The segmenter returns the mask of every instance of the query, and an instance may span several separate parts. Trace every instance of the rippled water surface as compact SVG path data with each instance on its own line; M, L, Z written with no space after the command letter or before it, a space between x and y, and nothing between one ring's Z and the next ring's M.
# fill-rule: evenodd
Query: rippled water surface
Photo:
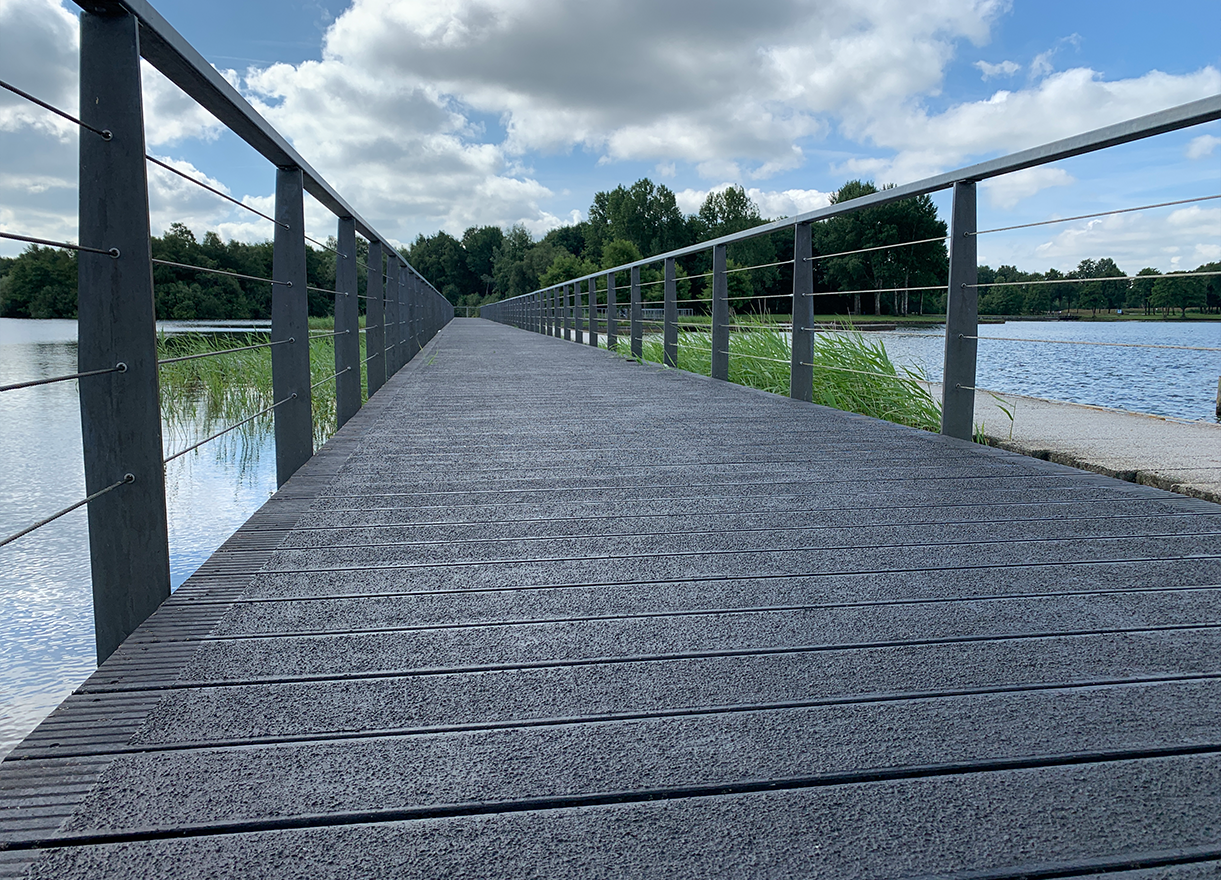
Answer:
M980 340L979 385L986 388L1189 419L1214 420L1215 397L1221 368L1221 352L1049 344L1046 339L1221 348L1221 323L1166 323L1016 322L981 326L981 335L1043 342ZM0 549L0 755L7 751L95 668L85 510L80 509L32 535ZM0 535L7 535L84 497L76 382L0 394ZM173 586L179 584L274 491L274 457L268 430L254 436L229 435L169 464L167 484ZM0 384L71 373L76 369L75 322L0 320ZM921 367L931 380L941 379L943 330L939 327L877 334L897 361ZM178 426L164 440L169 453L207 435L199 423Z
M1215 408L1221 365L1221 352L1141 347L1152 345L1221 349L1221 322L1009 322L997 325L980 325L980 337L979 345L977 387L1131 411L1194 420L1216 421ZM920 367L933 382L941 380L944 348L944 326L869 334L882 339L895 362ZM1105 345L1064 344L1072 342L1109 343Z

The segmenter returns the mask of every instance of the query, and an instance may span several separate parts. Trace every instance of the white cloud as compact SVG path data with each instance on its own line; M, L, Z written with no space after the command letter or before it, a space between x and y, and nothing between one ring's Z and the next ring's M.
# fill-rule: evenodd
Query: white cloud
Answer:
M984 181L979 187L986 195L991 206L1007 209L1013 208L1021 201L1049 187L1066 186L1076 181L1064 169L1053 166L1038 166Z
M765 191L758 188L747 188L746 192L749 197L758 207L762 216L768 219L793 216L827 206L830 202L831 194L817 190L792 189L781 191ZM676 203L683 212L689 214L697 212L710 193L722 191L736 184L725 182L705 190L687 188L675 193Z
M1186 151L1186 156L1190 159L1197 159L1209 157L1213 154L1221 143L1221 137L1206 134L1197 137L1191 140Z
M1155 70L1136 78L1108 82L1090 68L1075 68L1050 75L1033 87L1012 91L999 91L986 100L957 104L940 113L930 114L922 106L911 104L893 113L846 121L850 133L896 152L888 159L848 160L839 169L854 174L867 174L881 181L899 183L908 182L965 164L968 159L1016 151L1216 94L1221 90L1221 72L1210 66L1191 74L1174 75Z
M1098 257L1109 256L1125 271L1132 274L1147 265L1164 271L1193 268L1221 255L1221 208L1208 208L1195 205L1168 213L1151 211L1109 216L1073 224L1033 248L1030 259L1017 262L1019 266L1055 267L1062 270L1072 269L1084 256Z
M1010 77L1022 69L1021 65L1015 62L1008 60L994 64L981 60L976 62L974 66L981 71L983 80L987 80L998 77Z

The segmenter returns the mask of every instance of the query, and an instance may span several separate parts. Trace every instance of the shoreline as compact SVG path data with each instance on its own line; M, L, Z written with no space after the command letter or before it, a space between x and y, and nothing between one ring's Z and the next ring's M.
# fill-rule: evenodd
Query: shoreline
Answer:
M975 420L990 445L1021 454L1221 504L1221 425L1131 412L1006 393L976 392ZM1002 406L1013 414L1012 421Z

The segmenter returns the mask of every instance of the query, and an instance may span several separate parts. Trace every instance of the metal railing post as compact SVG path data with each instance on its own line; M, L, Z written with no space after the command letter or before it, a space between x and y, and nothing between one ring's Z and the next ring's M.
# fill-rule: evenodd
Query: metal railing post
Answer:
M406 277L405 308L406 312L406 322L404 326L406 335L406 361L411 361L422 347L421 339L427 340L427 329L426 325L427 316L424 292L414 271L408 270Z
M617 301L614 272L606 272L607 294L607 349L613 351L617 349L618 324Z
M581 284L579 281L572 285L573 295L573 314L574 334L573 338L576 343L581 344L584 342L584 322L582 312L582 291Z
M397 338L399 315L399 260L396 252L391 248L387 253L385 301L386 299L385 320L385 345L386 379L389 380L399 369Z
M366 370L368 393L371 398L384 384L386 377L386 367L384 333L384 277L382 247L380 241L372 240L369 244L366 293Z
M812 400L813 314L813 295L812 229L810 224L805 223L794 226L794 246L790 389L790 398L808 402Z
M97 657L100 664L170 595L170 577L148 201L137 19L128 13L104 16L86 12L81 15L80 72L80 112L83 122L111 134L109 140L83 130L80 135L79 170L79 238L81 245L114 250L113 254L78 253L78 369L82 372L125 366L125 371L91 377L78 382L86 492L91 495L119 482L131 482L88 503L88 520Z
M407 329L409 318L408 294L409 276L408 266L400 261L398 271L399 286L398 291L399 313L396 329L397 364L400 369L411 358L407 342Z
M727 294L726 253L726 245L717 245L713 247L711 357L711 377L727 381L729 364L729 331L728 324L729 318Z
M571 341L572 337L572 285L564 285L563 290L563 336L566 341Z
M977 351L978 313L976 215L976 185L973 180L954 183L951 216L943 388L941 433L962 439L972 439Z
M303 173L301 168L277 168L275 204L276 225L273 248L273 277L277 283L272 285L272 340L294 338L294 343L272 347L273 400L281 404L274 411L277 475L277 487L282 486L313 454L306 252L303 209Z
M666 258L664 266L664 302L663 325L663 361L666 366L673 367L678 367L677 334L676 262L674 258Z
M559 337L558 326L558 288L553 287L547 292L548 312L548 335L555 337Z
M588 281L588 306L589 328L589 345L597 348L598 340L597 304L598 296L597 291L596 278L590 278Z
M358 284L357 280L355 220L351 217L339 218L337 232L335 322L335 335L336 408L337 424L341 428L361 407Z
M640 266L632 266L630 273L630 347L632 355L638 358L642 357L642 338L643 334L641 293L640 284Z

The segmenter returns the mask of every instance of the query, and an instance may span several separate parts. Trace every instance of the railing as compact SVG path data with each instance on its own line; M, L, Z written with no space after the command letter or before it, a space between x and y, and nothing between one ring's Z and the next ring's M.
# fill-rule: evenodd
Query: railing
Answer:
M619 318L617 274L628 273L630 352L641 357L644 327L640 269L651 264L664 264L664 278L650 283L663 285L663 363L678 367L678 331L683 325L711 330L711 377L728 380L731 330L744 329L730 321L728 274L786 265L792 265L790 396L810 402L813 390L814 298L814 261L886 249L949 241L949 268L947 285L828 292L827 296L932 290L947 292L942 390L941 433L964 439L973 437L977 355L978 334L978 293L981 288L1006 284L980 285L977 276L977 237L1020 227L977 230L976 182L1220 119L1221 96L1215 96L1055 142L722 237L572 279L566 282L482 307L481 317L548 335L597 345L603 332L609 349L618 347ZM831 254L813 254L812 224L834 217L943 190L953 190L949 236ZM793 259L764 265L728 268L726 246L791 228L794 234ZM677 296L676 260L709 250L712 256L712 271L686 278L711 277L710 298L680 301ZM1023 225L1042 225L1221 198L1213 195ZM706 307L711 315L710 325L679 322L678 303ZM1177 279L1221 274L1206 271L1157 277ZM1095 282L1100 279L1061 278L1049 283L1064 284ZM1137 280L1132 276L1111 281Z
M453 317L453 307L287 143L145 0L80 0L80 119L4 82L4 88L81 127L79 244L47 241L10 232L0 233L6 239L75 249L78 253L78 373L0 388L4 391L79 378L87 498L0 541L1 547L87 504L98 660L102 661L171 593L164 464L268 412L274 416L277 484L281 486L313 455L312 390L326 382L336 382L336 422L342 427L362 406L361 369L371 396ZM166 458L162 443L159 367L189 358L158 359L152 273L154 263L232 276L236 273L151 259L147 169L149 160L274 223L273 269L270 278L237 277L272 285L271 331L268 343L191 356L204 357L265 346L271 350L273 405ZM140 58L145 59L276 167L275 217L263 214L145 154ZM335 258L335 328L334 334L309 334L303 194L307 192L338 217ZM335 373L319 383L311 384L309 339L334 337ZM359 327L356 233L369 241L365 329ZM361 360L359 334L365 332L367 357Z

